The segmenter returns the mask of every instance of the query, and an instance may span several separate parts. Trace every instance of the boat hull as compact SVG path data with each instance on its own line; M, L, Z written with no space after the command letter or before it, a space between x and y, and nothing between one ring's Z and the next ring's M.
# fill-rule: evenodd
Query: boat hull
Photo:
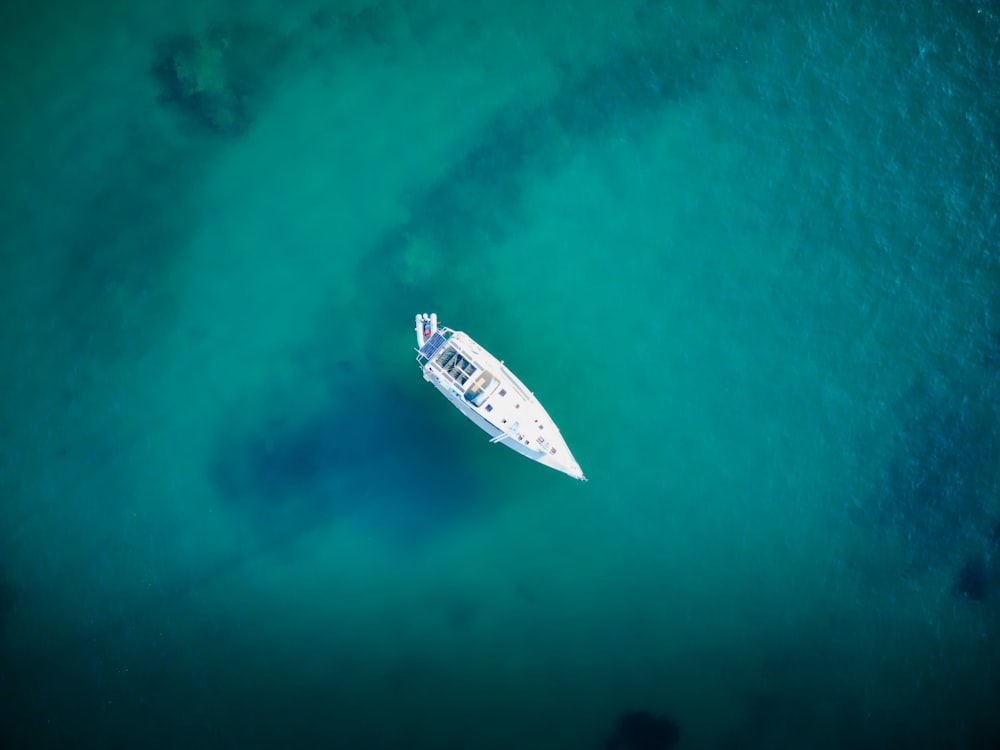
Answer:
M463 414L490 437L491 442L499 442L525 457L578 479L585 480L583 473L554 422L532 393L505 365L465 333L439 325L436 316L417 315L417 360L426 379Z

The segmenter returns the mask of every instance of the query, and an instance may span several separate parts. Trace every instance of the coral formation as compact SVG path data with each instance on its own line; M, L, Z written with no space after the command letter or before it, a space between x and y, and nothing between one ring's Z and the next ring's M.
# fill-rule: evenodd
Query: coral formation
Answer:
M214 28L202 35L187 34L167 38L161 45L153 70L163 90L163 100L187 112L203 125L215 132L226 135L235 135L245 131L252 121L255 105L271 73L284 57L286 46L284 39L265 28L247 25Z

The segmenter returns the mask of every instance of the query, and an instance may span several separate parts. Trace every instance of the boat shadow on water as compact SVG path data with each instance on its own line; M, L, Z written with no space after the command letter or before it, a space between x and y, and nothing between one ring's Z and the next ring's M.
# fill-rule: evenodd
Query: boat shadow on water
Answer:
M386 383L368 383L364 387L346 389L341 398L331 399L322 410L297 421L280 416L280 407L252 427L232 426L230 432L221 435L209 467L210 480L227 508L245 515L268 542L283 543L324 524L350 520L396 544L419 544L483 508L484 486L463 461L454 426L429 409L425 412L403 393Z

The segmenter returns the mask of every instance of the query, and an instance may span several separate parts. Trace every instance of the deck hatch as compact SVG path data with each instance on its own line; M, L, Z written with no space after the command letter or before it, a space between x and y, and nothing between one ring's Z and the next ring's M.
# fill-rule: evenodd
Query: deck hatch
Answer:
M453 379L459 385L463 387L477 367L453 346L450 346L436 357L436 361L446 375Z

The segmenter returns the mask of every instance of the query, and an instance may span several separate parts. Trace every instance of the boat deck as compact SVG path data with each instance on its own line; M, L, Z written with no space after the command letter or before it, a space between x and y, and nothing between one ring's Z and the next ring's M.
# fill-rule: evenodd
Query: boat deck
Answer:
M491 436L491 442L500 442L527 457L582 480L583 474L554 422L532 393L503 363L464 333L443 327L434 330L418 331L417 361L429 381L461 411Z

